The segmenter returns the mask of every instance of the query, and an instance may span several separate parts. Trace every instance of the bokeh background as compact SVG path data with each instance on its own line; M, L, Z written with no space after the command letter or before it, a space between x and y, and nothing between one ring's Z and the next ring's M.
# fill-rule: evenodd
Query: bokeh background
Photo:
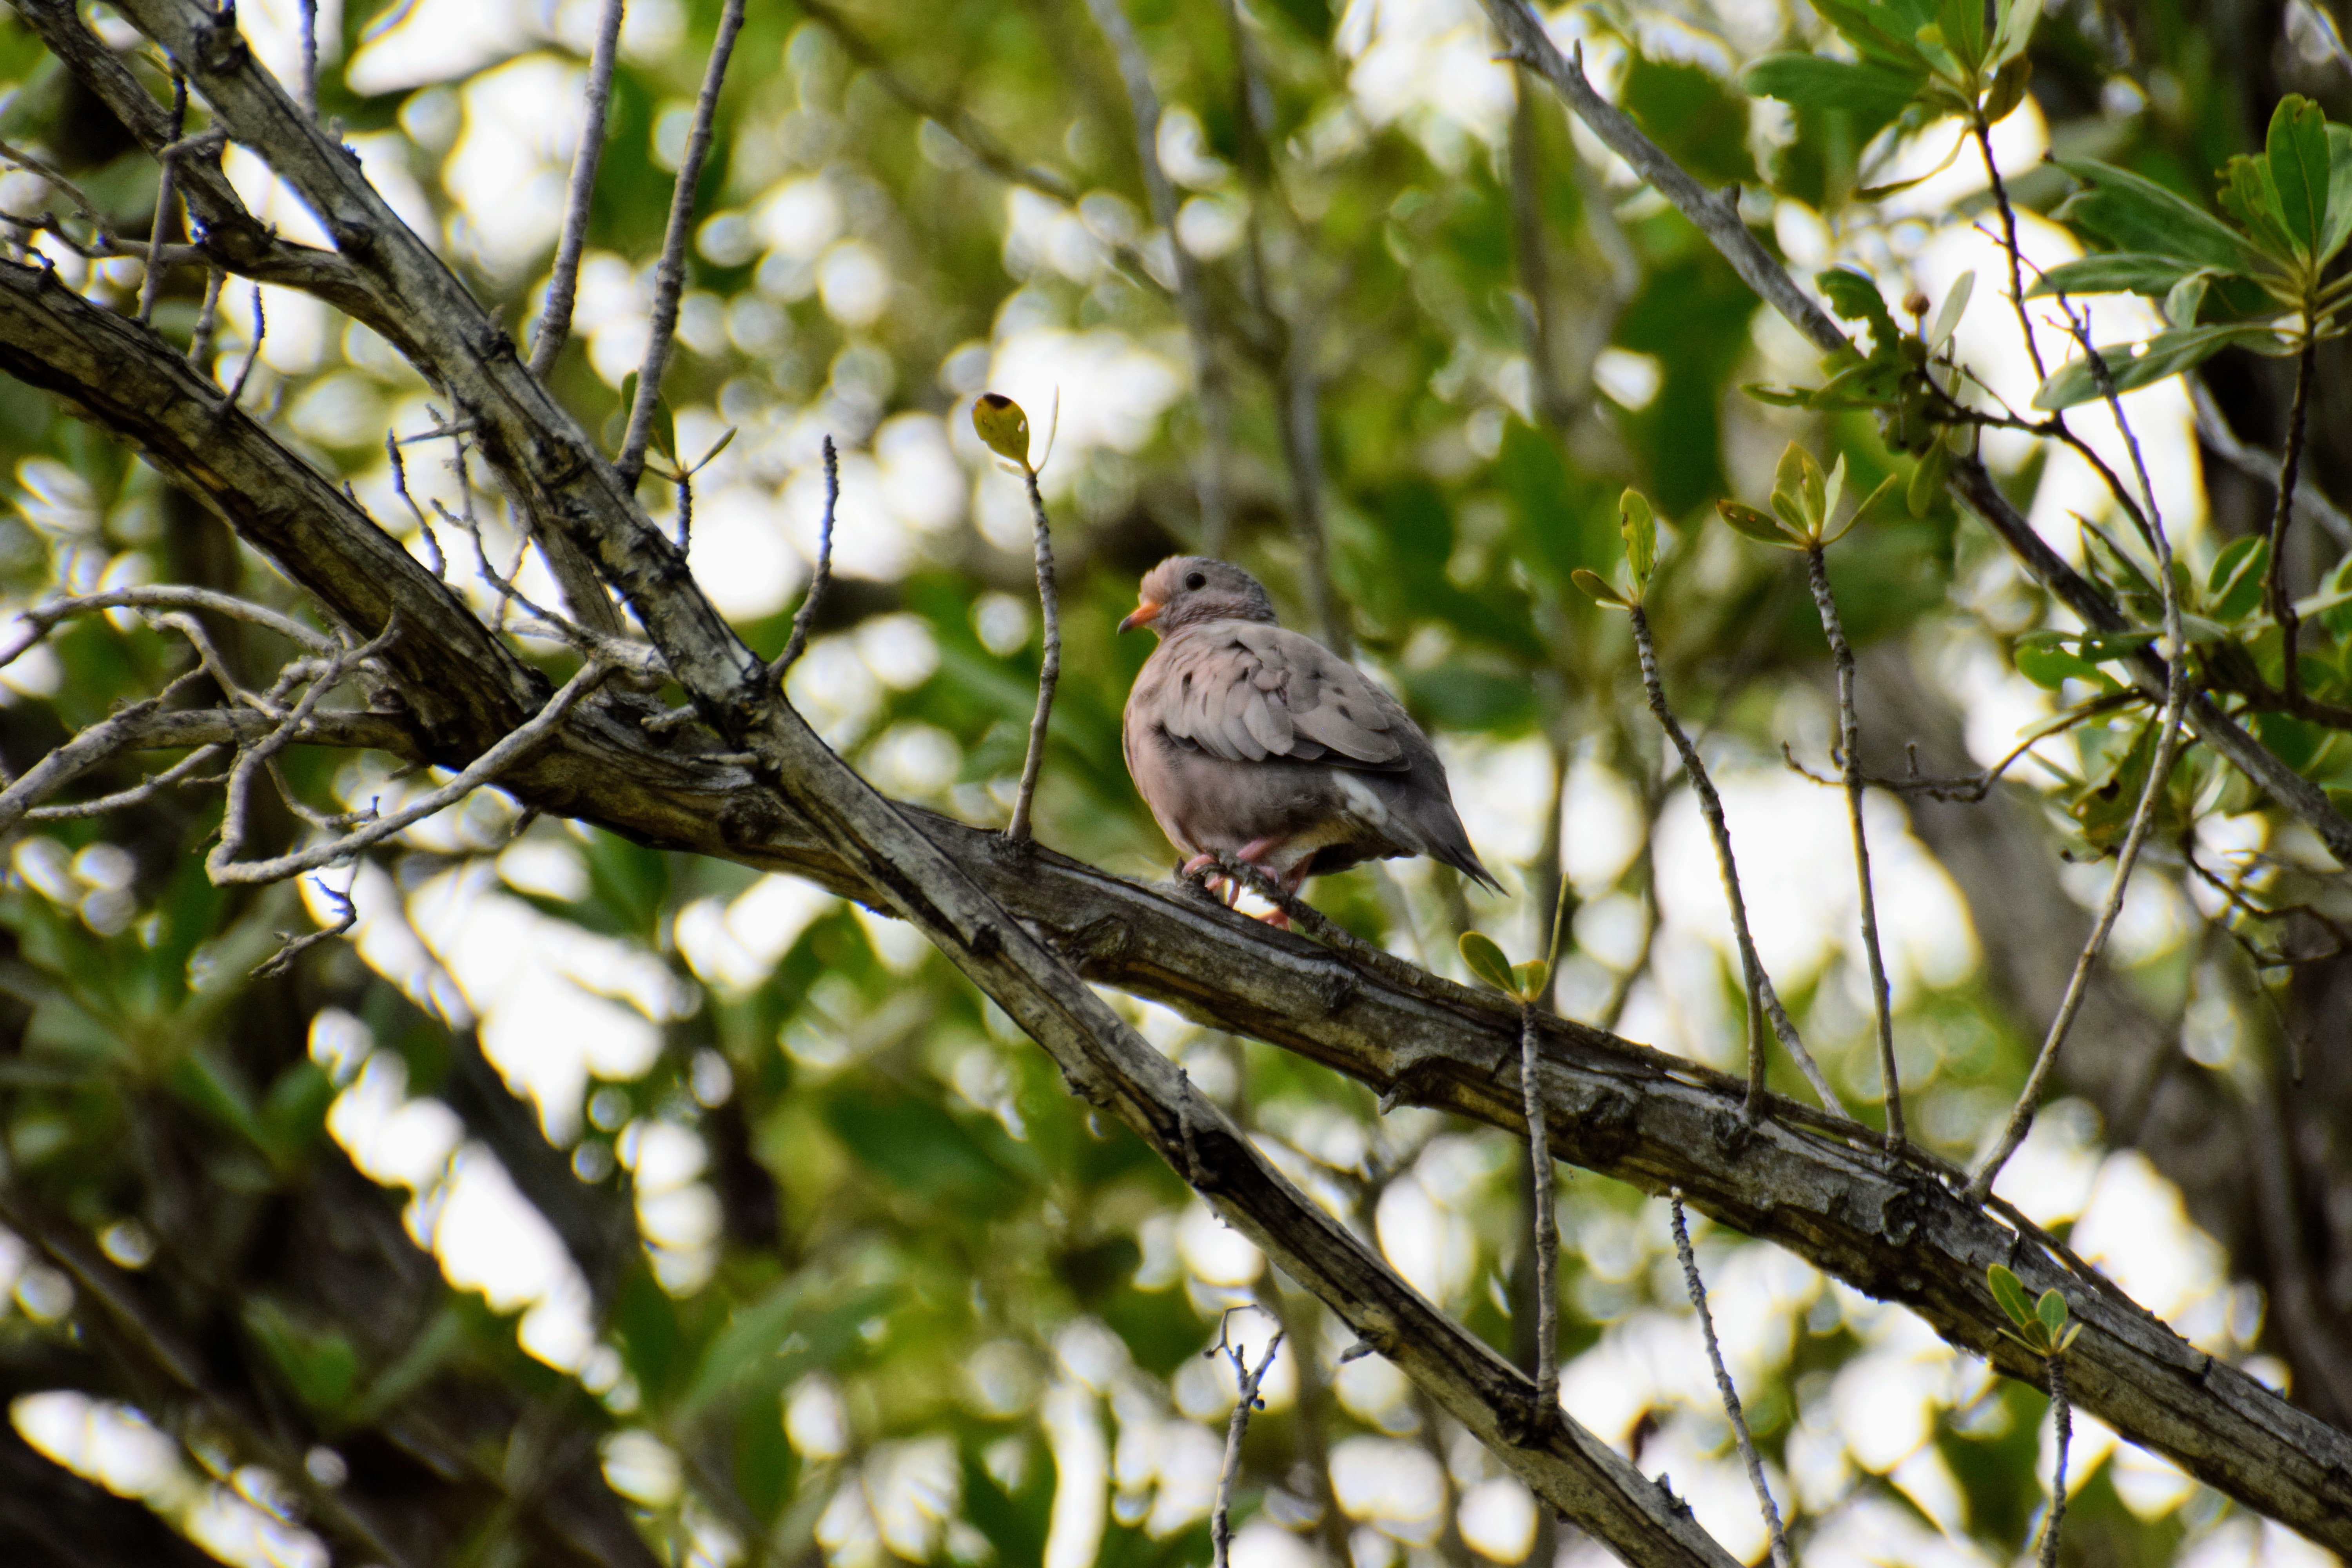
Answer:
M1154 146L1178 202L1155 222L1111 46L1082 0L753 5L722 100L667 389L693 484L691 563L755 646L780 647L816 551L829 436L842 451L836 579L788 687L830 742L887 793L1001 824L1018 771L1039 656L1021 485L989 462L968 422L983 389L1017 398L1050 451L1066 653L1037 821L1045 843L1129 875L1166 876L1171 857L1120 761L1118 716L1144 638L1114 634L1135 580L1201 540L1203 444L1223 425L1224 548L1271 585L1288 623L1318 631L1302 519L1328 539L1330 581L1359 657L1437 738L1478 850L1511 890L1487 897L1424 863L1368 868L1312 886L1334 917L1392 951L1454 973L1464 929L1538 952L1561 878L1576 910L1559 1005L1638 1041L1736 1069L1741 994L1705 828L1640 702L1623 623L1567 584L1617 560L1616 496L1635 484L1657 500L1668 536L1654 616L1667 684L1722 785L1762 955L1833 1082L1866 1106L1879 1092L1842 801L1784 763L1826 768L1836 722L1802 572L1709 522L1722 496L1761 501L1784 444L1843 454L1863 485L1892 470L1869 425L1765 405L1742 384L1805 382L1814 353L1625 167L1494 59L1474 0L1135 1L1127 9L1164 108ZM21 1240L0 1233L0 1379L17 1439L236 1563L329 1562L303 1488L387 1467L404 1401L434 1391L483 1415L472 1451L526 1468L506 1427L519 1418L585 1434L665 1562L1090 1565L1205 1562L1207 1513L1234 1393L1215 1342L1288 1332L1251 1430L1235 1553L1247 1567L1601 1561L1376 1356L1339 1363L1349 1338L1139 1146L1066 1094L1046 1060L906 928L793 879L532 821L492 791L418 826L352 873L350 942L315 949L286 981L245 977L277 930L333 918L320 883L231 896L199 868L203 797L19 837L0 894L9 1179L50 1194L125 1268L152 1270L318 1433L306 1480L232 1457L194 1415L108 1368L76 1326L87 1303ZM2296 835L2241 802L2161 845L2136 883L2054 1103L2000 1187L2197 1345L2305 1394L2269 1306L2280 1268L2315 1270L2340 1314L2352 1307L2332 967L2268 989L2185 856L2308 858ZM1813 1568L2018 1560L2040 1517L2052 1444L2041 1397L1778 1248L1700 1226L1715 1313L1800 1554ZM2034 382L1999 297L1983 172L1955 127L1856 136L1842 119L1748 100L1738 68L1827 36L1801 5L1719 0L1575 4L1549 15L1554 37L1806 276L1833 262L1937 300L1976 274L1959 341L1981 378L2021 405ZM2101 731L2045 743L1983 804L1870 800L1896 1031L1915 1137L1963 1161L1987 1141L2020 1082L2107 873L2062 806L2114 743ZM320 12L322 108L391 203L520 334L536 316L574 155L596 0L411 0ZM2053 3L2034 49L2034 89L1993 143L2021 205L2021 243L2041 265L2080 255L2051 149L2148 167L2191 186L2258 130L2279 89L2340 103L2352 80L2320 13L2302 5ZM1402 1274L1504 1350L1526 1302L1522 1156L1514 1143L1116 994L1111 1000ZM1942 504L1871 522L1833 556L1845 622L1861 647L1867 756L1953 773L1991 763L2064 698L2017 672L2014 639L2064 622L1981 530ZM1756 1562L1766 1548L1702 1355L1659 1198L1563 1170L1565 1394L1570 1410ZM121 582L197 582L294 602L268 563L104 438L14 384L0 385L0 576L11 606ZM630 0L573 342L551 374L590 430L617 442L714 0ZM223 381L422 556L432 547L394 494L383 444L446 412L366 328L298 293L232 280L216 343ZM2316 1568L2327 1556L2076 1415L2068 1562ZM17 770L113 702L152 690L177 646L127 616L96 618L0 669L0 752ZM53 160L131 234L153 208L153 167L13 17L0 19L0 135ZM2125 399L2180 548L2199 569L2259 522L2263 491L2202 456L2187 384ZM2053 542L2113 509L2080 459L1996 435L1985 452ZM362 1300L318 1237L340 1212L372 1213L438 1261ZM293 770L314 804L389 807L432 786L377 757L303 756ZM2252 441L2275 441L2279 389L2253 362L2209 374ZM66 285L129 308L137 262L37 243ZM295 0L247 0L238 16L260 56L290 80L299 56ZM288 237L324 242L257 161L232 151L240 192ZM1181 246L1197 263L1214 342L1203 363L1172 294ZM406 447L418 498L462 505L445 442ZM535 1560L523 1531L483 1504L469 1561ZM2309 1206L2284 1234L2248 1162L2276 1156ZM2154 313L2130 299L2094 301L2103 340L2147 331ZM156 320L184 338L201 277L170 279ZM34 173L0 176L0 209L58 206ZM451 579L485 613L470 545L444 528ZM486 546L501 571L520 537L487 496ZM2315 462L2324 486L2352 456L2324 418ZM2313 1085L2290 1089L2285 1042L2314 1047Z

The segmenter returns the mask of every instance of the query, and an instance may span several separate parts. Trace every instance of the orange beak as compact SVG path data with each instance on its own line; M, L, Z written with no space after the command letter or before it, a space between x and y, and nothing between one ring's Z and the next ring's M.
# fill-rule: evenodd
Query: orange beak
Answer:
M1154 626L1163 607L1160 602L1143 599L1134 611L1122 619L1118 629L1121 634L1140 626Z

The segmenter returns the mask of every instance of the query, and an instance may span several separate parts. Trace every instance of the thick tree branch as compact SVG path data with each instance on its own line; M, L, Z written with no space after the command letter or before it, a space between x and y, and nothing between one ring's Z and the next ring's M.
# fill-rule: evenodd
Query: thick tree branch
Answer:
M222 268L255 280L301 289L363 321L405 349L407 342L400 313L370 289L344 256L280 240L249 212L224 174L217 144L201 153L176 158L174 184L203 230L202 251ZM160 153L178 140L170 110L154 99L124 62L82 23L72 0L10 0L48 49L92 91L150 153Z

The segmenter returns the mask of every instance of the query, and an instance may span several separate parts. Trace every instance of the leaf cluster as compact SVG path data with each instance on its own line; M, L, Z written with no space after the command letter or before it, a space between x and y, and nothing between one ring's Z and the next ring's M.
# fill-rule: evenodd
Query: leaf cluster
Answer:
M2325 280L2325 274L2352 237L2352 128L2328 122L2316 103L2288 94L2273 113L2263 154L2233 156L2220 173L2219 198L2229 222L2144 175L2093 160L2060 161L2058 166L2084 184L2056 216L2116 248L2050 269L2032 285L2028 297L2128 291L2160 300L2170 328L2143 343L2105 345L2096 351L2115 391L2128 391L2191 369L2229 346L2273 354L2294 353L2308 338L2333 338L2343 330L2337 318L2352 279ZM2087 353L2061 367L2036 392L2033 406L2053 413L2105 395L2096 368ZM2229 300L2231 282L2250 284L2256 307L2211 323L2198 321L2210 302Z
M2029 1297L2016 1274L1998 1263L1988 1268L1988 1284L1993 1298L2018 1331L2007 1336L2033 1353L2049 1359L2063 1352L2080 1333L2081 1323L2068 1324L2069 1311L2063 1298L2055 1289L2045 1290L2038 1300Z

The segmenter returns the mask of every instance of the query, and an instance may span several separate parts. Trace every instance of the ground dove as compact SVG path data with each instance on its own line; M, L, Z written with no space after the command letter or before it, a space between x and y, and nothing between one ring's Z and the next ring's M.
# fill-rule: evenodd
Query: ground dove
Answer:
M1185 875L1200 872L1222 850L1264 869L1293 893L1308 878L1377 858L1427 855L1501 892L1474 851L1452 801L1444 766L1428 740L1395 700L1352 665L1305 635L1280 627L1264 587L1238 567L1204 557L1179 556L1163 561L1142 579L1139 604L1119 628L1153 627L1162 639L1138 676L1124 711L1124 749L1130 775L1168 837L1190 858Z

